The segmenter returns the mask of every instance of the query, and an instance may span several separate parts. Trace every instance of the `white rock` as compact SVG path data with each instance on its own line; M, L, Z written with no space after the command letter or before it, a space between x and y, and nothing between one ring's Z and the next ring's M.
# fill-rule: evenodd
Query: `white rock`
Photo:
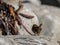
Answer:
M24 4L24 7L26 10L22 12L26 13L25 12L25 11L28 12L29 11L30 13L30 10L32 11L36 14L38 18L38 19L37 18L34 18L34 23L36 19L37 19L37 21L39 18L40 23L41 23L43 24L42 27L41 35L46 36L44 37L48 37L52 40L56 40L55 41L59 40L60 42L60 34L59 36L60 32L60 8L50 6L44 5L39 6L41 7L37 6L32 6L32 4ZM25 21L23 20L29 20L25 22L24 21L24 26L25 24L28 28L29 30L29 28L32 24L28 21L30 21L33 22L31 20L25 19L26 18L20 17L24 19L21 20ZM26 23L29 24L31 24L30 26L26 25ZM20 33L23 35L25 33ZM37 23L39 21L36 22L38 25L39 23ZM31 27L30 30L28 31L31 31ZM30 9L28 10L26 8ZM21 32L23 31L21 30L20 30ZM34 15L32 12L31 13ZM25 34L27 34L26 32ZM11 3L10 2L10 4L11 4ZM27 23L28 22L30 23ZM24 31L25 31L25 30L24 29Z
M0 45L17 45L17 44L14 40L10 38L11 39L7 38L0 38Z
M25 14L27 14L35 17L31 19L27 19L21 16L19 17L21 18L23 23L30 33L31 32L33 34L35 33L32 32L32 28L33 24L35 24L39 25L39 22L37 17L30 9L26 9L28 8L24 6L22 11L19 11ZM3 0L3 2L5 2L9 4L14 6L16 10L18 8L18 4L20 4L18 2L20 1L18 0L8 0L10 1L6 0ZM24 35L29 35L22 26L21 30L20 28L17 24L17 28L19 29L19 34Z
M53 40L57 41L59 40L60 42L60 34L59 36L60 32L60 8L54 7L53 6L41 5L40 7L36 6L32 6L32 4L27 4L24 6L26 6L34 12L37 16L39 20L40 23L42 23L42 30L40 34L40 37L42 35L46 37L46 38L49 37L51 39L55 39ZM27 5L28 5L29 6L27 6Z
M32 28L33 24L35 24L39 25L39 22L37 17L33 12L26 8L24 8L22 12L29 15L34 16L34 18L30 19L25 18L21 16L20 16L22 20L23 23L30 33L31 32L33 34L35 33L32 32ZM20 34L23 35L29 35L25 30L23 27L20 29L19 30ZM17 28L19 28L18 25ZM22 33L21 34L21 32L22 32Z
M48 40L42 37L42 38L41 37L35 37L35 36L27 36L27 35L24 35L22 36L22 35L17 35L17 36L16 35L15 36L6 36L6 37L2 37L2 39L0 39L0 40L2 40L3 43L4 45L6 42L7 44L12 44L12 43L9 42L15 42L13 44L15 43L19 45L58 45L58 43L56 41L53 40L53 41ZM5 42L6 39L7 41ZM7 42L8 41L8 43ZM0 38L1 38L1 37ZM7 39L6 38L7 38ZM8 40L7 40L8 39ZM12 40L13 40L13 41ZM1 42L1 41L0 41ZM5 42L5 43L4 42Z

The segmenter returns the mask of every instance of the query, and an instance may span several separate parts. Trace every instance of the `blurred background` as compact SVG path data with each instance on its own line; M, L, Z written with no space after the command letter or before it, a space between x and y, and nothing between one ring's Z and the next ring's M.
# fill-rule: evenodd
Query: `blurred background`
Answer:
M60 0L40 0L41 2L41 4L48 5L50 5L60 7Z
M25 4L26 3L30 3L33 2L34 4L39 5L40 2L42 5L49 5L53 6L60 7L60 0L23 0Z

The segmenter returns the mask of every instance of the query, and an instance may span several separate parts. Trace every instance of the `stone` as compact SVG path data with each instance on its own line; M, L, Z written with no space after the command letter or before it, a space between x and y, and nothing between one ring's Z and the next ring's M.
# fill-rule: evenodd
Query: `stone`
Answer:
M3 42L4 45L6 43L6 44L11 44L11 45L13 44L14 45L15 44L15 45L58 45L58 43L56 41L49 41L49 40L43 37L42 38L38 36L16 35L14 37L12 34L11 36L0 36L0 43ZM6 41L6 42L5 42ZM8 42L8 43L7 43Z
M7 38L0 38L0 45L17 45L17 44L14 40L10 38L11 39Z
M27 13L32 13L36 18L33 19L35 23L35 19L37 19L37 21L36 22L39 22L37 24L42 23L42 30L40 34L40 36L37 37L37 36L36 37L33 37L33 36L25 36L30 34L27 34L24 30L23 34L21 33L24 36L18 35L18 36L15 35L15 36L8 36L6 37L4 36L4 38L11 38L16 41L15 42L17 42L17 44L25 45L24 44L28 45L29 44L29 45L40 45L41 44L41 45L60 45L57 43L57 41L60 41L60 35L59 34L60 34L60 8L54 7L53 6L41 5L40 6L36 6L29 3L28 4L24 4L24 8L23 9L25 9L25 10L22 10L22 12L23 12L27 14ZM25 25L27 25L29 21L28 19L25 19L25 18L21 17L22 19L23 20ZM30 20L30 23L29 24L33 21ZM22 30L19 31L22 32ZM36 40L38 43L36 43ZM27 22L26 20L28 20ZM30 27L30 26L27 26ZM31 31L31 30L28 30ZM28 12L26 13L26 12ZM36 17L36 16L38 16ZM37 18L37 17L39 17ZM40 20L38 21L38 20ZM18 28L19 29L19 27ZM20 42L18 43L18 42ZM42 43L44 43L42 44ZM31 11L31 12L30 11ZM26 22L25 21L26 21ZM31 25L32 26L32 25ZM29 29L29 28L28 29ZM30 28L31 29L31 28ZM32 32L31 33L32 33ZM20 37L19 36L20 36ZM32 43L33 42L33 43Z
M24 7L26 6L22 5L24 6L22 10L23 11L19 11L18 13L20 13L20 12L24 14L30 15L35 17L31 19L24 18L26 17L18 16L22 19L23 25L25 25L25 26L28 30L30 32L33 34L35 33L32 32L32 28L33 24L39 25L39 22L37 16L34 14L35 13L30 10ZM9 0L2 0L2 2L6 2L6 3L14 6L16 10L17 9L19 8L18 3L19 5L19 0L11 1L12 0L7 1ZM19 33L19 35L31 35L28 33L27 32L23 27L22 25L20 29L20 27L16 22L16 28L18 29ZM16 4L16 5L15 6L15 4ZM22 33L21 34L21 32L22 32Z

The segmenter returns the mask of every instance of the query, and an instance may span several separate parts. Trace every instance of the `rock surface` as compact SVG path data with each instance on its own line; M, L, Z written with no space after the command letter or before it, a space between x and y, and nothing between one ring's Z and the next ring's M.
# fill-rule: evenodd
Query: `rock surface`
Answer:
M23 24L30 33L31 31L31 34L35 34L32 32L32 27L34 24L39 25L39 22L37 17L32 11L28 9L24 6L22 10L22 11L17 12L20 13L20 12L24 14L26 14L30 16L34 16L34 18L30 19L26 18L22 16L18 16L21 18ZM30 35L23 27L22 25L20 29L20 27L16 22L16 26L19 32L19 35ZM8 4L13 5L15 8L16 9L20 7L18 6L19 4L18 5L19 0L14 0L16 1L11 0L13 1L9 0L10 1L6 0L2 0L2 1L7 3ZM22 32L22 33L21 34L21 32Z
M5 44L13 45L11 44L16 45L58 45L58 43L54 41L50 41L49 39L43 37L35 36L30 36L22 35L24 36L20 35L15 36L17 35L13 36L0 36L0 45L3 44L7 45ZM5 41L6 41L6 42L5 43ZM2 44L2 42L3 42L3 43Z
M36 36L36 37L33 37L33 36L26 36L26 35L20 36L20 35L19 36L5 36L4 38L11 38L16 41L15 41L18 45L25 45L26 44L26 45L59 45L59 44L57 44L57 41L60 41L60 35L59 35L60 34L60 8L54 7L53 6L41 5L40 6L32 5L32 4L24 4L24 8L33 11L34 13L33 15L35 14L38 17L40 23L44 24L42 25L42 30L40 34L40 37L38 37ZM47 44L42 44L42 42ZM25 18L23 20L25 20ZM26 33L26 34L28 34ZM27 20L27 19L26 19ZM30 24L30 23L29 24ZM42 37L41 37L42 36ZM3 37L2 38L3 38Z
M40 34L40 37L42 35L51 39L52 40L53 38L56 42L57 41L59 40L60 42L60 34L59 36L60 32L60 14L59 16L60 12L60 8L55 7L51 6L44 5L40 5L40 7L38 6L32 6L32 4L24 4L27 8L33 11L37 16L39 20L39 22L43 24L42 26L42 30ZM27 5L28 5L28 6L27 7Z

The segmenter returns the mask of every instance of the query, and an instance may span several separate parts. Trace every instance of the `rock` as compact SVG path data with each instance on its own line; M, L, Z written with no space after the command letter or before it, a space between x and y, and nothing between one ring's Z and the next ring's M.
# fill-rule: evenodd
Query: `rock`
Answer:
M31 19L28 19L21 16L19 17L21 18L23 23L30 33L31 32L33 34L35 33L32 32L32 28L33 24L35 24L39 25L39 22L37 17L33 12L26 8L24 8L22 12L21 10L22 13L27 14L35 17ZM18 24L17 27L21 35L29 35L29 33L27 33L25 29L23 27L19 28ZM21 34L21 32L22 32L22 33Z
M23 45L25 44L28 45L28 44L31 45L32 44L32 45L35 45L36 44L36 45L40 45L40 44L42 45L46 45L47 44L47 45L59 45L57 44L57 41L60 41L60 35L59 35L60 34L60 9L56 7L53 7L54 6L40 5L40 6L36 6L28 3L28 4L24 4L24 8L23 9L25 9L25 10L22 10L22 12L24 12L25 14L30 13L31 14L32 13L33 16L35 16L35 18L33 19L33 23L32 23L32 21L31 21L32 19L31 20L29 20L20 16L23 21L24 25L26 25L27 28L30 29L29 31L32 33L34 33L31 31L31 28L28 28L32 26L32 24L36 23L36 24L39 24L39 22L42 23L42 30L39 37L38 37L38 40L37 37L34 38L33 36L26 36L26 35L29 35L25 30L24 31L22 26L22 30L19 29L19 26L18 29L19 29L21 35L17 36L14 37L14 36L8 36L6 38L9 38L10 37L10 38L14 38L14 40L18 43L19 42L19 44L23 44ZM38 43L35 42L36 40ZM28 26L27 24L29 24ZM23 32L22 34L21 32ZM23 35L22 37L21 35ZM42 42L43 44L41 44ZM30 12L30 11L32 11ZM38 16L36 17L36 16ZM37 18L38 17L38 19ZM39 21L38 20L39 19ZM41 36L43 36L41 37ZM30 38L30 37L32 37ZM41 38L43 38L41 39ZM26 41L24 42L24 41ZM34 42L32 43L32 42ZM33 13L34 12L34 13ZM27 20L27 21L26 20ZM19 37L20 36L20 37ZM25 37L24 36L25 36ZM32 38L33 38L33 39Z
M24 4L27 8L31 10L36 14L38 18L40 23L42 23L42 30L40 34L40 37L42 35L47 38L47 37L51 39L51 40L60 41L60 34L59 36L60 32L60 14L59 16L60 12L60 8L55 7L46 5L40 5L40 7L38 6L32 6L32 4L25 4L27 5ZM37 12L38 12L38 13L37 14Z
M59 44L55 41L50 41L43 37L36 36L32 36L22 35L16 35L18 36L14 35L16 36L0 36L0 40L1 40L3 41L2 42L5 42L6 40L6 45L7 44L12 44L13 42L13 45L16 43L18 45L57 45ZM1 42L1 41L0 41L0 44ZM5 43L2 43L4 44L5 44ZM7 42L8 40L8 43ZM11 42L12 42L12 43L11 43Z
M24 6L22 11L21 11L17 12L20 13L21 12L21 13L33 16L35 17L31 19L24 18L26 17L19 16L22 20L24 26L25 24L25 26L28 30L30 32L33 34L35 33L32 32L32 28L33 24L35 24L39 25L39 22L37 16L30 10L26 8L24 7L26 6ZM6 2L6 3L14 6L16 10L19 6L18 5L19 0L11 1L12 0L7 1L9 0L2 0L2 2ZM16 26L19 32L19 35L31 35L28 33L27 32L23 27L23 25L20 29L20 26L16 23L17 26ZM15 4L16 4L16 5L15 6ZM21 32L22 32L22 33L21 34Z
M0 38L0 45L17 45L15 41L14 40L10 38L11 39L7 38Z
M59 38L60 38L60 35L59 34L60 34L60 21L59 20L60 20L60 15L59 14L60 14L60 9L56 7L53 7L53 6L42 5L40 9L41 9L41 13L40 13L41 16L39 20L40 20L40 22L42 22L43 24L42 27L44 27L44 28L42 28L42 32L41 33L46 36L45 33L47 33L48 34L47 37L49 36L49 37L51 37L51 39L52 39L56 41L60 40ZM43 26L43 25L45 25L45 26ZM47 30L45 31L45 29ZM48 26L48 25L50 25ZM44 28L46 28L44 29ZM44 31L43 30L44 29ZM46 32L44 33L44 32ZM50 22L49 21L50 21ZM49 23L48 22L49 22ZM47 23L47 24L46 23ZM50 24L49 24L50 23ZM45 24L46 24L46 25ZM47 27L46 27L47 26ZM50 29L50 30L49 30ZM48 30L49 30L49 31ZM51 31L51 32L50 32Z

